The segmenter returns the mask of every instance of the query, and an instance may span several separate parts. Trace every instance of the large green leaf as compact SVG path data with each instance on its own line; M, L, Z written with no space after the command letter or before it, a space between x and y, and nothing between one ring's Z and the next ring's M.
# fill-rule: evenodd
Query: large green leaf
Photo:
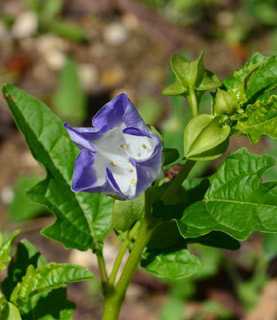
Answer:
M146 251L144 260L141 261L142 266L149 272L155 275L164 279L171 280L176 280L184 278L189 276L195 273L201 269L201 264L200 260L183 247L177 246L172 248L164 250L156 250Z
M260 180L264 172L269 168L275 164L274 159L268 156L251 154L244 147L235 153L228 156L226 161L219 167L217 171L210 179L210 185L205 195L203 200L197 202L186 208L181 219L178 222L178 226L181 233L185 238L193 238L201 236L213 231L222 231L239 240L244 240L255 230L263 232L277 232L277 182L268 182L262 183Z
M253 105L248 105L245 112L245 116L238 120L237 124L235 127L235 134L240 135L247 135L250 139L253 144L257 143L259 140L261 135L267 135L277 139L277 96L271 96L269 100L266 104L259 100Z
M18 306L23 306L29 301L31 297L37 294L60 287L69 282L75 282L90 279L93 277L93 274L88 270L83 267L75 265L69 264L62 264L50 263L50 264L42 266L39 268L35 269L33 265L31 265L27 268L26 275L23 277L21 282L17 284L11 295L11 302Z
M31 200L46 205L56 215L57 219L55 223L42 231L44 235L54 240L60 241L66 248L75 248L81 250L87 250L89 247L99 249L102 241L112 227L111 214L112 199L101 194L73 193L70 189L74 163L78 150L69 138L62 122L50 111L48 107L33 97L11 85L4 85L3 92L18 127L25 137L27 143L35 159L39 161L47 170L47 178L30 190L28 194Z
M6 268L6 262L7 264L10 260L11 259L10 256L11 247L12 243L17 236L20 232L21 231L16 231L4 242L3 243L0 248L0 271Z

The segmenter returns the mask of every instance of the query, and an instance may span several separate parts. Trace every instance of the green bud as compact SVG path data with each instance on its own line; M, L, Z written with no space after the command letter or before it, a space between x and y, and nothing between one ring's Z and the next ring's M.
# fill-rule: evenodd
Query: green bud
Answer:
M131 200L123 201L119 200L115 200L113 207L112 214L113 223L116 230L123 231L129 230L133 223L143 218L145 209L145 195L143 192L140 196Z
M239 107L236 97L226 91L218 89L216 93L215 99L214 102L214 112L216 115L227 114L231 114L235 112Z
M187 159L198 161L207 161L215 159L221 156L226 150L228 146L229 141L229 137L231 129L229 125L223 124L221 122L221 117L219 116L214 117L208 114L201 114L191 119L186 127L184 134L184 145L185 155Z

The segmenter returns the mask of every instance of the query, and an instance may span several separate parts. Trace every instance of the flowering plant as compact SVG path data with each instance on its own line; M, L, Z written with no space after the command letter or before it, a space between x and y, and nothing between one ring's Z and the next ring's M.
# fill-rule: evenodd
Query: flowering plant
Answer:
M172 56L171 66L177 80L163 91L164 95L179 95L187 99L191 108L191 116L182 135L184 139L183 149L176 150L169 145L164 147L161 136L145 124L126 94L119 95L105 105L93 119L91 128L75 128L63 123L41 102L11 85L4 85L3 90L4 96L19 128L24 135L34 157L46 168L47 177L27 191L29 198L47 206L57 218L54 224L41 230L43 235L61 243L67 248L73 248L83 251L90 249L97 256L104 299L103 320L117 320L127 289L139 264L154 276L169 280L176 280L188 277L201 269L200 258L190 251L189 244L194 243L232 250L238 249L241 241L246 239L254 231L277 233L277 181L261 182L262 175L276 163L270 156L252 154L245 147L229 155L209 179L189 179L188 175L196 163L217 159L227 151L230 135L246 135L254 145L264 135L277 139L277 98L276 94L277 68L277 56L265 57L258 53L254 54L243 67L222 82L204 67L203 52L197 60L190 62L179 56ZM35 311L36 306L45 303L45 293L54 290L68 282L92 278L92 273L77 266L47 264L39 258L34 262L33 256L35 249L25 242L23 256L18 248L16 259L9 265L8 274L0 294L0 310L5 320L18 320ZM122 243L112 270L108 275L103 254L104 239L113 228ZM17 233L4 242L0 233L0 269L6 268L10 258L10 246ZM199 114L199 103L204 92L213 90L210 112ZM60 319L72 319L73 308L67 309L59 304ZM166 168L180 161L179 169L174 176L166 175ZM124 256L128 250L129 255L121 273L119 272ZM64 302L65 294L59 291ZM35 303L28 302L34 296Z

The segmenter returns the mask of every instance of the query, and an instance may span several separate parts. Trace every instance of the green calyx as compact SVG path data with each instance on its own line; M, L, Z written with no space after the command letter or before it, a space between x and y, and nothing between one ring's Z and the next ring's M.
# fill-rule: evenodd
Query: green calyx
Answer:
M213 112L215 115L228 114L232 114L238 110L239 106L237 99L235 96L228 92L220 89L218 89L215 96L214 104L213 108Z
M226 150L228 146L231 129L229 125L223 123L220 116L214 116L206 114L201 114L191 119L186 127L184 135L184 145L185 155L187 159L197 161L207 161L215 159L220 157Z
M218 78L209 71L205 69L203 61L203 50L198 59L191 62L181 56L177 55L173 55L171 58L171 67L176 77L176 81L171 85L167 87L163 90L163 95L169 95L167 96L176 95L182 95L187 96L189 92L189 89L195 89L193 90L203 91L215 89L221 85L221 83Z

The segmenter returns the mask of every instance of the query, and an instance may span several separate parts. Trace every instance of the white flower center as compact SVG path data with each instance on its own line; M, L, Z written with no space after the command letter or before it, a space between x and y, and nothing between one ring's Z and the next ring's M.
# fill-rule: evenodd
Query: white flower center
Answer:
M93 144L98 154L93 167L97 176L97 185L102 186L105 182L106 167L110 169L117 184L124 195L129 196L135 195L137 182L137 174L136 170L129 160L129 158L139 159L143 160L149 158L155 149L155 143L154 139L143 136L136 136L128 134L125 134L121 131L125 128L122 125L121 127L117 127L105 133L97 140L93 141Z

